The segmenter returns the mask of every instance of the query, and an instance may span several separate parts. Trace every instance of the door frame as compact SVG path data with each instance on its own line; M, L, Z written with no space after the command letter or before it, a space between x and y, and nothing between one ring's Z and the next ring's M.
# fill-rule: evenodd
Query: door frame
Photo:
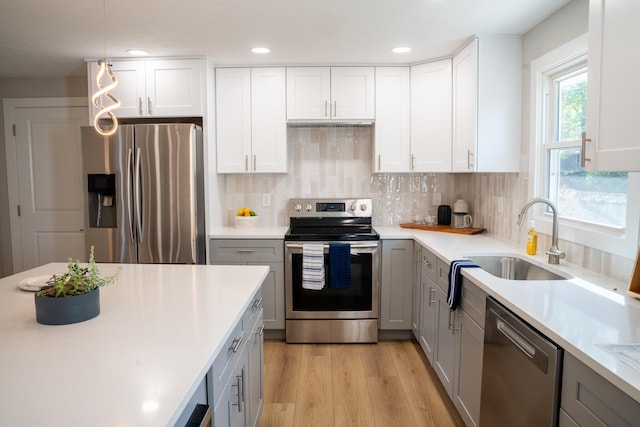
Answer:
M51 97L49 98L3 98L3 112L4 136L6 155L6 162L10 228L11 230L10 240L12 259L12 272L20 271L23 264L22 254L23 250L20 227L20 220L17 209L19 202L16 137L13 133L16 110L20 108L35 108L88 107L87 97Z

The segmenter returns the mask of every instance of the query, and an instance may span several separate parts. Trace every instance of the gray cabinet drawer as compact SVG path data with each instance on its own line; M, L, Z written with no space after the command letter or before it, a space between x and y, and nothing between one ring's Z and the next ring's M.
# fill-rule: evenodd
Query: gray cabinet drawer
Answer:
M570 354L565 352L563 370L561 407L577 424L583 427L595 426L626 427L637 426L640 419L640 404L599 375Z
M435 282L446 294L448 290L448 281L449 263L438 258L437 257L436 278Z
M435 282L436 280L437 259L436 255L427 249L422 246L422 273L427 275L426 276L430 279Z
M460 308L472 318L476 323L484 329L485 320L486 302L487 294L476 285L463 276L461 293Z
M217 403L222 394L232 372L235 364L242 349L246 344L246 338L243 329L243 322L241 319L234 328L225 343L221 351L214 361L212 366L213 392L213 400Z
M210 258L211 262L231 262L235 263L242 262L252 263L267 262L284 262L284 257L283 240L259 239L210 239Z

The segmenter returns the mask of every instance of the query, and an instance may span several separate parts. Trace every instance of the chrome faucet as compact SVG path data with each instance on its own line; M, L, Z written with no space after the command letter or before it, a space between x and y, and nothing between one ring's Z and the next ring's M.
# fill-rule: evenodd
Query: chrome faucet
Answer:
M526 204L522 209L518 216L517 224L522 225L526 216L527 211L534 203L542 203L546 204L551 208L553 216L552 233L552 244L550 249L546 253L548 256L548 263L558 265L560 259L565 258L566 253L560 250L557 245L558 237L558 210L552 202L543 198L534 198L529 201Z

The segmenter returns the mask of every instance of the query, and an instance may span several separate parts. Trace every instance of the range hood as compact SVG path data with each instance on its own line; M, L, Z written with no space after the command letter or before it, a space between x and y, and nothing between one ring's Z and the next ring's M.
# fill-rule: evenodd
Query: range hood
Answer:
M323 121L319 120L317 121L287 121L287 127L292 128L327 128L350 127L365 127L374 125L374 120L331 120Z

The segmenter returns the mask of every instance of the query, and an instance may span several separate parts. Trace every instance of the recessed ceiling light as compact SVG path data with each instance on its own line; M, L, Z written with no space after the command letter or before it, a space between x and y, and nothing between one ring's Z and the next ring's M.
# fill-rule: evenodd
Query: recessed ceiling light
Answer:
M145 56L149 54L147 51L139 49L130 49L126 51L131 55L136 56Z
M252 52L258 54L265 54L270 52L270 50L269 48L261 47L256 47L251 49Z
M411 51L411 48L407 47L396 47L391 50L395 53L406 53Z

